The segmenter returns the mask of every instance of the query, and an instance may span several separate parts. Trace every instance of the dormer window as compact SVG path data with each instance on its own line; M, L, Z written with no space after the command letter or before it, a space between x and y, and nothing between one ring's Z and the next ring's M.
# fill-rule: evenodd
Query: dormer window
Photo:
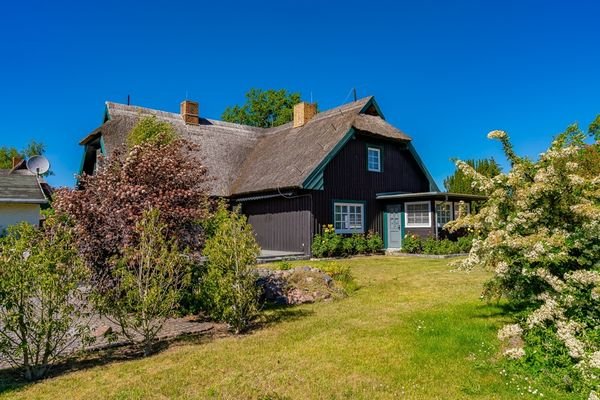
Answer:
M381 148L373 146L367 146L367 167L368 171L373 172L382 172L381 165Z

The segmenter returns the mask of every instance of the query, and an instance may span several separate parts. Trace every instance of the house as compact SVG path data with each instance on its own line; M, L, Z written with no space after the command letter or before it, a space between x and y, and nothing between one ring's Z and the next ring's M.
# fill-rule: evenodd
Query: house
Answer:
M41 206L48 203L47 193L43 187L44 184L38 176L27 169L24 160L13 160L13 169L0 169L0 232L4 231L8 226L22 222L27 222L38 227L40 223L41 218L40 214Z
M343 234L362 233L372 230L383 236L386 249L401 249L404 234L411 232L421 236L437 236L442 225L453 219L460 201L468 203L478 197L440 192L415 149L409 136L387 122L374 97L367 97L317 114L316 105L304 103L294 106L293 121L280 127L256 128L200 117L198 102L182 101L179 114L134 106L106 102L103 124L86 136L80 143L84 148L81 172L91 174L95 171L99 154L110 156L111 152L125 142L127 134L143 116L154 116L171 124L180 135L200 145L199 157L215 180L211 194L241 205L255 231L259 243L263 249L309 254L313 236L326 224L333 224L336 231Z

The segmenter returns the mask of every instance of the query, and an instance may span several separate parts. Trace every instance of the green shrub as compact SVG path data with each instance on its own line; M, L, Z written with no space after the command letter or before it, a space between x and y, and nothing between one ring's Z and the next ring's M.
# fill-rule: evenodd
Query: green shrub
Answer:
M292 269L292 265L289 261L283 260L276 263L276 265L277 269L282 270L288 270Z
M200 294L206 312L214 319L226 322L237 333L245 331L259 314L259 303L260 291L256 284L256 273L254 269L260 250L251 227L238 208L228 213L227 218L222 218L212 237L207 240L204 253L207 258L207 269L201 283Z
M137 145L140 145L149 142L167 144L171 142L177 137L173 127L170 123L160 120L155 116L149 116L141 119L133 129L132 129L127 137L127 145L131 148Z
M363 254L367 253L368 248L367 246L367 242L365 236L361 234L353 234L352 237L354 249L355 254Z
M312 256L316 258L320 258L324 257L325 252L324 239L322 235L321 234L317 234L313 237L313 241L311 246L311 250Z
M342 239L342 255L345 256L350 256L357 253L356 252L355 248L354 239L351 237L346 237Z
M343 254L343 237L335 232L333 225L324 225L322 234L315 235L311 249L313 256L318 258L339 256Z
M319 266L319 270L320 269L331 277L336 283L340 285L346 294L355 291L358 287L350 268L348 265L340 263L336 261L331 261Z
M367 234L366 239L367 249L370 254L372 254L380 252L383 248L384 244L382 238L376 233L370 230Z
M416 235L410 233L405 235L404 240L402 244L402 252L414 254L420 254L423 250L423 244L421 238Z
M342 255L343 237L334 232L332 233L328 233L326 237L325 236L326 248L325 246L326 251L325 255L328 257L333 257Z
M89 332L89 314L82 305L87 303L85 292L78 286L88 280L90 274L78 254L73 238L74 234L71 228L62 220L57 217L49 216L41 230L25 223L8 227L6 237L0 239L0 355L13 366L21 369L26 379L30 380L43 378L51 367L68 347L68 344L78 339L85 343L89 343L91 336Z
M384 244L382 239L377 233L370 231L366 234L355 234L345 237L336 233L333 225L325 225L323 228L323 233L315 235L312 246L312 255L317 258L324 257L330 257L349 256L357 254L372 254L380 252L383 248Z
M472 244L474 238L471 234L467 236L463 236L458 238L457 241L457 253L467 253L471 250Z
M407 253L416 254L441 255L445 255L463 253L468 253L471 247L473 236L461 237L454 241L447 239L440 240L430 237L422 239L415 235L411 234L407 234L402 245L402 251Z
M591 159L600 160L600 114L588 130L596 142L590 145L587 136L574 124L554 138L548 150L540 154L537 160L517 155L505 131L491 131L487 137L500 141L511 167L510 172L500 174L491 179L475 172L468 164L458 161L457 165L488 198L479 213L460 218L447 224L450 231L469 229L477 235L468 257L462 261L462 267L469 269L479 266L494 272L493 278L486 286L485 297L492 298L503 296L514 309L523 310L514 320L514 324L504 326L497 334L505 347L504 354L527 368L537 368L539 372L549 370L560 379L546 384L566 383L563 389L576 391L580 398L596 399L600 381L600 222L600 164L587 158L591 152L597 154Z
M100 311L120 326L121 332L132 342L141 338L145 356L150 354L154 343L167 318L173 316L179 305L183 289L189 284L190 274L190 264L187 255L179 251L176 240L167 238L167 226L160 221L160 213L156 208L143 213L141 221L136 224L136 231L139 235L139 245L125 248L123 256L115 260L114 274L117 279L113 288L97 293L96 298Z

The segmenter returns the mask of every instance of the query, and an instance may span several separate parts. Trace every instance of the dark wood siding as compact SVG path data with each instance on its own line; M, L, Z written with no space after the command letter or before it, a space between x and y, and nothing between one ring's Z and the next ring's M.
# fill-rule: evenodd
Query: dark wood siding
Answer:
M330 162L324 172L324 191L313 191L313 207L317 229L324 224L333 224L333 200L362 201L366 203L366 224L367 228L383 234L383 204L376 200L376 194L386 192L421 192L429 190L429 182L404 144L397 142L381 140L358 132L354 139L350 140ZM382 158L383 172L368 172L367 167L367 147L370 143L382 149Z
M253 226L259 245L264 249L300 252L310 255L310 245L313 234L313 219L311 209L311 200L310 193L290 199L279 197L241 202L243 213L247 215L249 223Z

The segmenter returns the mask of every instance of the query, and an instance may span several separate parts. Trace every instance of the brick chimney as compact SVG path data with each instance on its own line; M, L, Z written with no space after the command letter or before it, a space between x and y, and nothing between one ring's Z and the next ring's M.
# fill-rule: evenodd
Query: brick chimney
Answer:
M20 157L12 157L12 168L15 168L23 159Z
M195 125L199 125L199 106L198 102L190 101L191 100L186 100L180 103L180 113L183 119L186 124Z
M302 102L295 105L293 109L293 126L294 128L302 126L317 114L316 105L317 104L311 103Z

